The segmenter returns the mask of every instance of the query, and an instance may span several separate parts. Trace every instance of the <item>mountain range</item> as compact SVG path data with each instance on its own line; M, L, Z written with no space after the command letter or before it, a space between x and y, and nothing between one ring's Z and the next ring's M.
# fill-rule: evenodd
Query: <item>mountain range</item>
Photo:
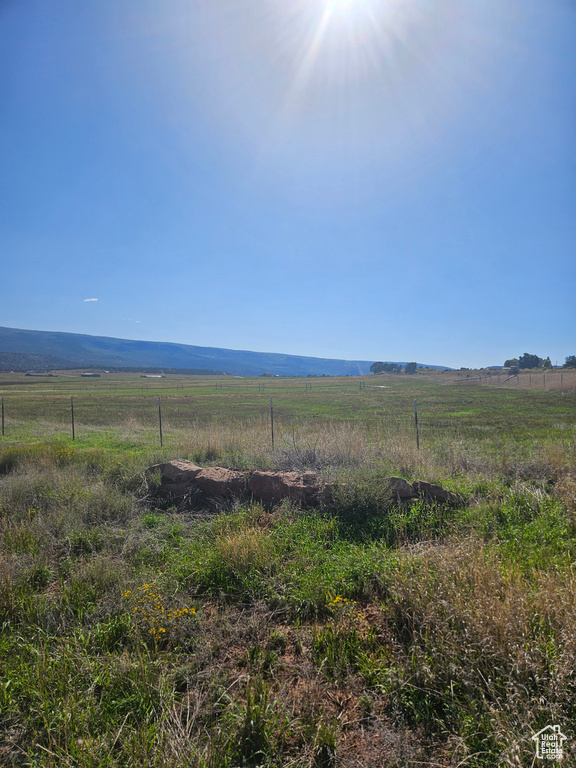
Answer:
M283 376L360 375L368 374L373 361L332 359L199 346L175 343L131 340L62 332L40 331L0 327L0 369L21 370L44 368L59 369L87 367L116 368L145 368L183 369L200 373L223 373L244 376L257 376L266 373ZM429 365L430 368L443 369L445 366Z

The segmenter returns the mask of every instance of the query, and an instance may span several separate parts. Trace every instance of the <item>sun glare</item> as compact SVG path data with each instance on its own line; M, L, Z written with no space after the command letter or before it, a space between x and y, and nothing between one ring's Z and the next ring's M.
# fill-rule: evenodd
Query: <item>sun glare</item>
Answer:
M324 17L347 24L353 23L362 17L367 18L373 4L373 0L321 0Z
M325 0L325 4L329 9L334 10L344 10L353 8L356 5L358 5L358 0Z
M360 167L376 160L394 162L411 148L435 141L463 102L473 78L483 77L496 44L486 33L479 42L479 31L491 30L499 17L498 0L467 4L457 0L257 0L238 4L237 0L202 0L210 46L204 50L203 35L198 36L202 60L182 45L183 56L193 55L197 61L211 61L213 87L204 94L226 132L233 125L258 150L258 169L279 168L289 184L309 173L298 168ZM299 149L298 163L294 163L294 147Z
M425 0L414 0L410 4L399 0L317 0L315 6L318 15L313 35L319 61L323 50L333 52L339 48L341 55L352 54L355 60L354 66L361 64L363 58L366 62L389 57L392 48L400 41L405 42L410 35L409 30L430 16L430 4ZM350 72L349 61L346 67Z
M295 4L307 22L307 28L303 27L303 36L307 41L303 48L295 84L298 89L307 86L317 75L325 84L328 79L335 83L339 81L355 82L373 73L394 57L399 46L404 47L409 36L409 28L420 21L426 0L415 0L410 4L393 0L307 0L301 0Z

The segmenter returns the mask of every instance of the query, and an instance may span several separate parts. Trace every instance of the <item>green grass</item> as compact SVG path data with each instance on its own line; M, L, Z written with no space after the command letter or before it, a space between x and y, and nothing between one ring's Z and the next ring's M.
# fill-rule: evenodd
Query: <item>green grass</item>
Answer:
M511 433L515 439L530 439L548 430L573 432L576 421L574 413L575 392L535 391L517 388L455 384L456 373L429 377L363 377L369 385L361 390L357 379L280 379L269 381L230 378L218 381L201 377L172 377L145 385L137 376L89 381L78 379L39 380L0 376L0 392L5 398L7 435L45 436L57 427L62 434L71 434L70 399L73 395L78 437L108 429L117 436L132 429L140 436L153 435L158 423L158 397L162 398L163 420L167 437L173 431L203 427L209 423L232 419L235 423L260 422L266 439L270 397L274 399L275 417L279 430L287 434L304 422L317 419L361 423L370 429L406 429L413 425L413 401L418 400L420 428L432 438L443 432L478 436L477 432Z
M162 767L318 766L533 765L532 734L552 722L568 736L566 766L574 756L576 709L576 575L576 484L574 394L452 385L439 376L377 380L392 389L359 389L357 380L313 380L311 392L299 381L225 380L222 391L206 380L143 392L137 379L81 383L65 379L6 386L7 428L0 454L0 764L9 766ZM283 504L273 511L251 504L179 512L156 499L143 471L152 464L175 456L243 468L314 468L341 484L332 504L314 511ZM399 508L383 482L391 474L440 482L459 494L463 503L450 509L418 502ZM71 394L78 398L78 439L73 442L50 412L57 400L64 409ZM161 449L154 431L154 402L145 414L145 398L167 398L165 444ZM422 449L416 450L411 418L415 398L422 414ZM274 395L276 448L269 446L266 407Z

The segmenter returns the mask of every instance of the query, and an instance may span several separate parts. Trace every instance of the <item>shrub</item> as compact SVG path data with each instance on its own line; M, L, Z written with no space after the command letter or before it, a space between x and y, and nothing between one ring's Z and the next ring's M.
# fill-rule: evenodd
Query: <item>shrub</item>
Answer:
M386 478L374 473L370 474L360 474L350 482L336 484L333 490L333 501L327 507L328 511L336 517L349 532L361 534L367 533L378 523L394 504L394 497Z

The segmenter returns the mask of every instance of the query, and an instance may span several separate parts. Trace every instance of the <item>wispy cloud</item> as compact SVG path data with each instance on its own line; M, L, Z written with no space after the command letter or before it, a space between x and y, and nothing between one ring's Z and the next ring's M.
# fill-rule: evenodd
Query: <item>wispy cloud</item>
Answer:
M82 301L86 302L97 302L98 300L98 298L87 298Z

